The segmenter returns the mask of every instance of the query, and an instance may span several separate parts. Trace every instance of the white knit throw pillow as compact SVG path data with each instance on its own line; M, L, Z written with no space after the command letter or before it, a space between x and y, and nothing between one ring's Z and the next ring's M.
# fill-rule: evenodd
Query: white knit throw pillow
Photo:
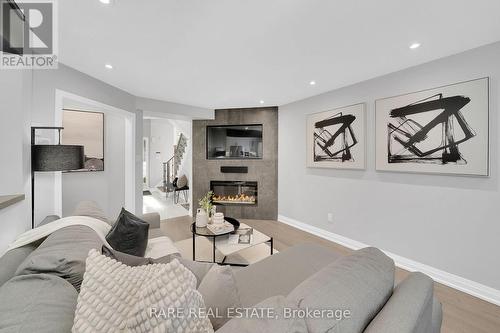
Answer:
M201 294L196 290L197 281L195 276L176 259L167 264L158 264L130 267L103 255L93 249L89 253L86 263L86 270L78 299L72 332L76 333L91 332L188 332L197 333L214 332L209 319L197 314L202 313L205 307ZM175 314L169 314L170 309L176 309Z

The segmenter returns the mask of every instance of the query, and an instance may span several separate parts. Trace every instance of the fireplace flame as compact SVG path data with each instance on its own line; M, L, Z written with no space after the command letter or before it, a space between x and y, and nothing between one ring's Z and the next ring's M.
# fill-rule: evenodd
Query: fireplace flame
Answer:
M256 201L254 196L242 194L237 194L239 195L232 195L224 196L226 195L221 196L217 195L213 195L213 198L212 198L214 202L222 202L241 203L255 203L255 200Z

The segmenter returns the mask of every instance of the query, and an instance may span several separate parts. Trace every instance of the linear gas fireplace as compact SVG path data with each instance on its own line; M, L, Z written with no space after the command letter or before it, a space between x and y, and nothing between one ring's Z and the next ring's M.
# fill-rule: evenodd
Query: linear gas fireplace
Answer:
M212 200L215 204L226 205L257 205L258 186L256 181L210 181L210 188L214 194Z

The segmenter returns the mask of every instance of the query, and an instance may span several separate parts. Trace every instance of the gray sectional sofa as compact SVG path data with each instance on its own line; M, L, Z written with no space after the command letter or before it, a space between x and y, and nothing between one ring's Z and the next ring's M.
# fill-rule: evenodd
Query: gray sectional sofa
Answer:
M251 307L273 296L282 295L299 306L326 307L347 307L353 311L353 319L344 326L339 326L327 332L408 333L440 333L442 316L441 305L433 295L433 280L420 273L412 273L403 281L394 287L394 263L379 250L372 248L363 249L350 256L343 256L332 250L313 244L302 244L288 249L245 268L234 268L234 277L242 307ZM31 244L8 252L0 258L0 333L7 332L71 332L79 287L82 281L86 256L91 248L101 248L102 243L91 229L83 226L74 226L58 230L38 244ZM217 332L226 333L235 331L264 333L259 322L253 330L251 323L241 323L232 319ZM94 204L84 203L75 211L75 215L86 215L104 219L102 212ZM325 327L331 327L331 323L322 321L307 322L308 332L326 332ZM159 216L153 214L145 217L152 224L153 236L159 235ZM182 259L187 268L193 270L198 279L204 278L192 267L198 264Z

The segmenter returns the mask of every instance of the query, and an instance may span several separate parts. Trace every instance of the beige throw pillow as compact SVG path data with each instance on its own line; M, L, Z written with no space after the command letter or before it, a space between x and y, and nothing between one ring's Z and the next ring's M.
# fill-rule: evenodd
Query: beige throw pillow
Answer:
M130 267L103 255L95 250L90 250L86 263L86 270L78 299L72 332L178 332L214 332L210 322L206 317L189 315L192 313L204 313L204 303L201 295L196 289L196 277L176 259L167 264L158 264ZM175 309L175 315L169 314L169 309Z
M177 183L177 188L182 188L188 185L188 180L186 176L187 175L182 175L178 178Z
M210 315L209 318L215 330L221 327L229 320L227 315L228 311L228 308L236 308L241 307L241 303L232 268L229 266L224 266L214 265L204 277L199 286L198 290L203 297L208 313L214 315Z

